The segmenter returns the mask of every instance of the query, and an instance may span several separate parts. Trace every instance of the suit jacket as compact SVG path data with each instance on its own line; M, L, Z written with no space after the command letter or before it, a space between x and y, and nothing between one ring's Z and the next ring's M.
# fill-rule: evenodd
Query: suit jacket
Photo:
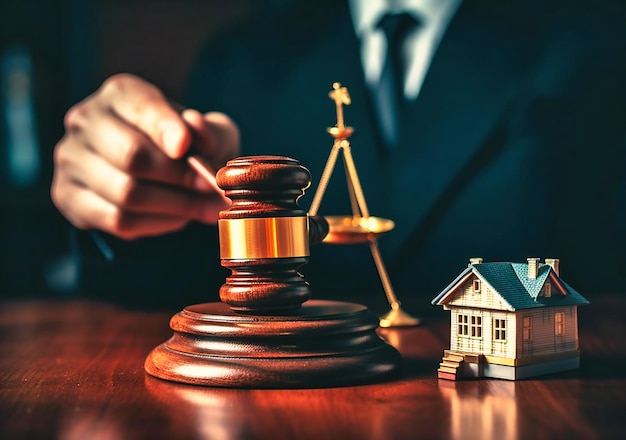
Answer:
M211 43L198 59L186 104L204 111L219 110L229 114L241 128L243 154L276 154L294 157L310 169L314 183L301 204L309 205L333 141L324 129L335 124L335 105L327 96L335 80L349 88L353 104L345 109L346 124L355 127L351 148L371 215L393 219L397 228L381 237L380 245L393 282L400 297L432 297L445 286L470 257L483 257L487 261L524 261L528 257L561 257L562 276L581 291L613 290L622 287L626 270L622 256L625 186L623 167L626 102L622 81L624 69L623 9L608 3L591 12L585 3L476 1L464 1L452 20L433 59L418 99L405 111L399 147L392 152L383 148L361 67L359 49L346 2L297 1L281 11L272 11ZM314 246L309 264L302 268L318 297L354 296L380 285L368 246ZM319 211L323 215L351 214L344 172L339 162ZM206 254L207 248L186 247L179 252L189 256ZM214 275L205 269L195 288Z

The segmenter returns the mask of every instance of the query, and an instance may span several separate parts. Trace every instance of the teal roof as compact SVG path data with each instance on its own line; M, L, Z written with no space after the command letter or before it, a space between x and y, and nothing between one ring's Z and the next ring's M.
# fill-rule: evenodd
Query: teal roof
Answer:
M555 276L560 285L568 294L563 295L555 288L552 295L548 298L539 295L552 270L550 265L538 263L538 273L535 279L528 278L528 263L491 262L487 263L471 264L447 287L431 302L438 305L468 272L472 271L486 282L515 310L556 306L589 304L587 300L575 290L557 276Z

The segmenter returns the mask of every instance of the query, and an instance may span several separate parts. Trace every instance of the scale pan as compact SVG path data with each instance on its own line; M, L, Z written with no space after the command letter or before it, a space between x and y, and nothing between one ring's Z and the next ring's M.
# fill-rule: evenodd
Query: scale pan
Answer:
M323 241L324 243L344 244L361 243L369 241L371 237L380 235L393 229L396 226L392 220L374 217L363 218L346 216L324 216L329 225L329 232Z

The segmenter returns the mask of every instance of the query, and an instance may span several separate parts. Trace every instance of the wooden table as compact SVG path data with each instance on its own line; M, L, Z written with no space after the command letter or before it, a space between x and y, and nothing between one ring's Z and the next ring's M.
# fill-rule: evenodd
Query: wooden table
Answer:
M626 299L618 295L591 297L592 305L580 309L581 370L516 382L485 380L452 382L436 379L436 369L449 339L447 317L443 312L427 320L422 327L381 331L382 335L404 355L402 376L394 381L372 385L327 389L275 390L212 389L173 384L145 375L142 363L151 349L172 335L168 327L170 314L128 310L104 303L31 301L0 303L0 439L24 438L97 439L169 438L332 439L466 438L470 439L621 438L626 427Z

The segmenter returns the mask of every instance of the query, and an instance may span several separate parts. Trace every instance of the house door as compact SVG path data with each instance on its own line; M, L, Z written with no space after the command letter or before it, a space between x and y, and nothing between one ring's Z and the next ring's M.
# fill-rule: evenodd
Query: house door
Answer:
M533 338L532 317L530 316L523 317L522 334L522 355L529 355L533 353Z
M565 314L562 312L557 312L554 316L554 341L555 351L561 351L565 350Z
M470 347L469 351L476 353L483 353L483 344L482 321L482 315L470 315L470 327L469 331L470 335L469 341Z

